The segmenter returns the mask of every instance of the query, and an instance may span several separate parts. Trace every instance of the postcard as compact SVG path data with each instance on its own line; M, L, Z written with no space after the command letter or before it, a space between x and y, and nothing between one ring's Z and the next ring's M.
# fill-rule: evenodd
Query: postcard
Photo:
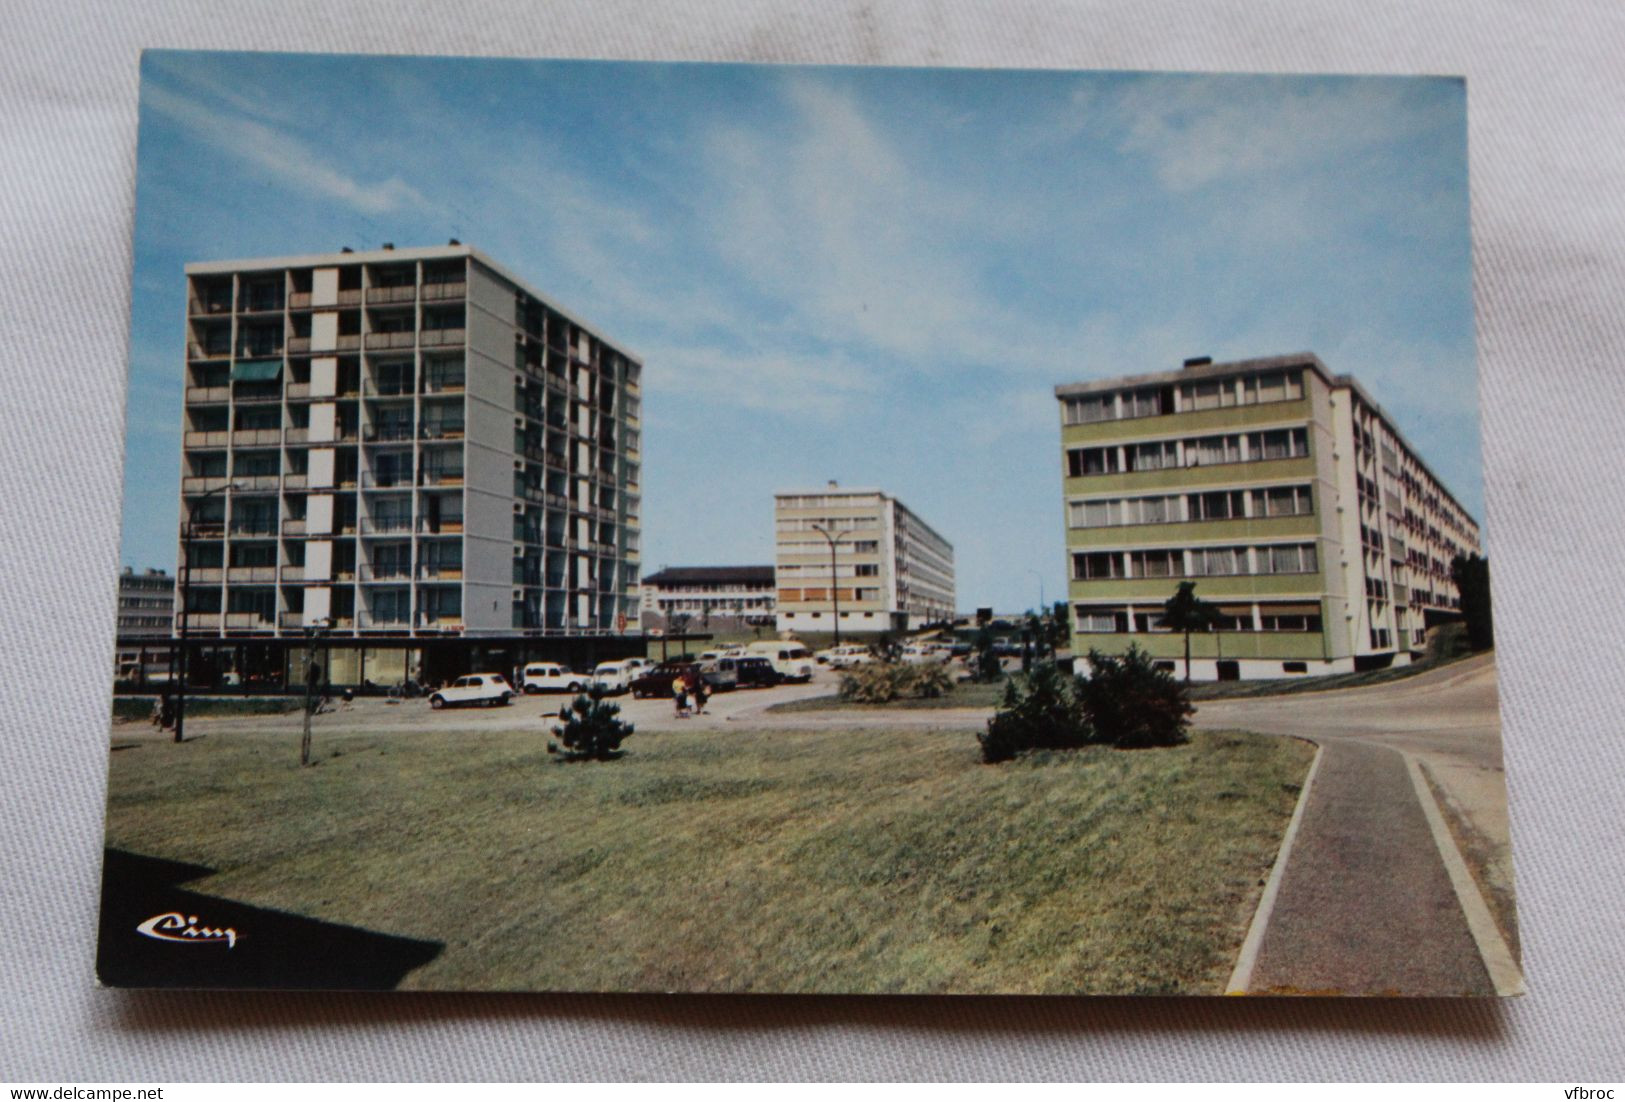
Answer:
M148 51L142 61L122 555L98 973L104 986L616 992L1509 995L1523 991L1500 737L1477 410L1464 81L1449 78L852 68Z

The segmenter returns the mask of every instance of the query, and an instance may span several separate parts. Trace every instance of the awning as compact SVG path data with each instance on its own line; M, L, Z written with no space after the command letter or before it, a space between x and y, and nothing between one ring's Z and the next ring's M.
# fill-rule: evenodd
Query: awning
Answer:
M278 380L282 367L282 361L278 359L255 360L237 361L233 366L231 377L233 382L268 382Z

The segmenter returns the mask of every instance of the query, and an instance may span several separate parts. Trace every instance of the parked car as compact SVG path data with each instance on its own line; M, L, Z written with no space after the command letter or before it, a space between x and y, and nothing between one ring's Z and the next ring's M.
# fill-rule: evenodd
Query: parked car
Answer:
M834 647L818 652L816 660L834 669L845 669L869 663L875 660L867 647L858 645L845 645L838 647Z
M783 681L807 681L812 678L815 666L812 654L803 644L793 639L773 642L765 641L751 643L747 648L747 655L767 658Z
M628 661L640 660L623 660L598 664L592 675L593 684L606 694L615 694L627 691L632 680L639 672L638 667L628 666Z
M488 706L508 704L515 693L504 677L496 673L480 673L457 678L449 686L433 691L429 697L430 706L436 710L449 706L474 705Z
M677 678L692 672L703 678L714 692L723 688L723 681L715 670L707 672L703 665L695 662L671 660L643 672L630 683L630 691L635 698L668 697L673 696L672 685ZM733 687L730 683L727 688Z
M577 693L587 690L592 682L592 676L573 672L566 667L555 663L529 663L522 669L520 689L526 694L537 694L547 692L562 692Z
M732 672L737 688L770 687L780 684L781 678L771 662L765 657L739 654L726 656L717 660L717 665L723 672Z

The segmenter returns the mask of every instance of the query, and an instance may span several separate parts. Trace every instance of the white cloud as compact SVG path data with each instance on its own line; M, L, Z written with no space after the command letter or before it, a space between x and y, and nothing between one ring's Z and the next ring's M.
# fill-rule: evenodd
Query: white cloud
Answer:
M684 345L651 349L644 382L652 395L701 397L718 403L722 408L781 412L799 420L810 417L829 422L850 413L874 394L878 386L872 372L843 356L812 356L773 351L754 352Z
M217 111L151 82L142 89L142 104L186 127L194 137L261 169L288 187L340 202L366 215L390 214L410 208L428 208L428 202L418 190L396 177L366 183L326 162L301 141L276 128L240 115Z

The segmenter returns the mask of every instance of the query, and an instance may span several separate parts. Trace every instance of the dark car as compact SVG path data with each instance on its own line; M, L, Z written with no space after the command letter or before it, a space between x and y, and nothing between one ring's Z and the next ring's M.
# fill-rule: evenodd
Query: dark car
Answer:
M702 676L712 691L732 687L714 672L705 672L699 664L691 662L668 661L644 672L631 681L629 688L634 698L669 697L673 695L672 684L678 677L691 673Z
M715 664L721 671L734 673L737 688L777 686L782 680L769 658L755 656L730 656L718 659Z

